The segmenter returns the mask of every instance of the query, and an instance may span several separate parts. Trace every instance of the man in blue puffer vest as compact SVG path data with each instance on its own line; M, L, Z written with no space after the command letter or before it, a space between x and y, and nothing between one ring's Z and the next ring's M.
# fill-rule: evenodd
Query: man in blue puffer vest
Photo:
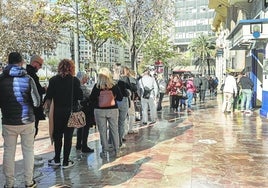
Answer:
M34 153L35 117L33 107L36 107L40 105L40 97L33 79L28 75L26 70L23 66L24 62L21 55L17 52L11 52L8 57L8 65L4 68L3 72L0 76L0 106L2 114L2 134L4 141L3 170L6 180L5 187L14 187L15 183L15 158L17 139L20 134L21 140L21 144L23 156L24 166L25 187L36 187L36 183L33 179L34 159Z

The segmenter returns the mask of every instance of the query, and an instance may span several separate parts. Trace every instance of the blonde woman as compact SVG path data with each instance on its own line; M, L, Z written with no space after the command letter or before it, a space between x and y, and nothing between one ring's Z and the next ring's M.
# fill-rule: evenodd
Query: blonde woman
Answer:
M128 117L128 126L125 132L129 134L138 133L137 129L134 129L133 124L134 126L135 120L135 106L134 101L136 97L137 90L137 86L138 82L137 81L135 72L127 67L123 67L123 75L127 77L128 78L128 82L130 86L130 89L128 89L129 93L129 102Z
M107 125L108 124L112 142L114 150L114 154L117 158L120 155L119 150L119 143L118 120L118 114L119 116L118 107L116 101L122 101L123 97L119 88L114 82L111 72L108 68L104 67L99 70L97 83L93 87L90 97L90 101L95 101L94 113L97 126L100 134L100 138L102 147L102 151L100 154L101 158L107 159L107 155L110 150L109 149L107 134L108 130Z

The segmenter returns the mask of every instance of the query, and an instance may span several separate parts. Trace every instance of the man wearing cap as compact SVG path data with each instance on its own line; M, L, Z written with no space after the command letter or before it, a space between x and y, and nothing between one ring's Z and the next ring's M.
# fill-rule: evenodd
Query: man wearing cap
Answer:
M0 76L0 106L2 114L2 134L4 141L3 167L6 183L4 187L14 187L15 183L15 155L18 136L20 136L23 156L24 168L25 187L36 187L36 183L33 179L34 159L34 140L35 128L34 123L35 119L33 107L38 107L40 104L40 97L33 79L27 74L27 72L23 66L24 63L21 55L17 52L11 52L8 57L8 65L4 68L3 72Z

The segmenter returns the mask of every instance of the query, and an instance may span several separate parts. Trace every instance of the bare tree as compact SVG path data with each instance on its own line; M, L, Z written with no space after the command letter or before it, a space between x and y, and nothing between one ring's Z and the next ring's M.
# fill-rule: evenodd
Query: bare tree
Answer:
M9 52L13 51L17 51L21 53L30 55L36 53L41 53L44 51L50 51L56 48L56 44L60 39L59 34L60 36L59 28L54 24L48 20L46 16L47 12L45 10L46 4L41 1L18 0L14 1L9 0L5 1L1 1L1 7L0 36L0 58L3 59Z
M120 23L120 29L124 37L121 38L124 45L128 48L130 57L130 62L132 67L136 72L137 66L137 58L142 48L148 39L151 35L153 30L165 19L168 18L168 14L173 13L169 11L170 9L170 0L111 0L107 0L109 3L109 8L112 10L114 19L117 19Z

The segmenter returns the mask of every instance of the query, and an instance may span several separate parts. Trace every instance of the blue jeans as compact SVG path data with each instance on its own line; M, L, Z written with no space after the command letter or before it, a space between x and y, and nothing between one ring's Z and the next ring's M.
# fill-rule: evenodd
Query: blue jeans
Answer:
M241 106L241 110L250 110L250 105L252 97L252 90L250 89L242 89L242 93Z
M187 91L187 98L188 96L187 104L187 108L191 109L192 108L192 104L193 96L194 95L193 92L191 92Z

